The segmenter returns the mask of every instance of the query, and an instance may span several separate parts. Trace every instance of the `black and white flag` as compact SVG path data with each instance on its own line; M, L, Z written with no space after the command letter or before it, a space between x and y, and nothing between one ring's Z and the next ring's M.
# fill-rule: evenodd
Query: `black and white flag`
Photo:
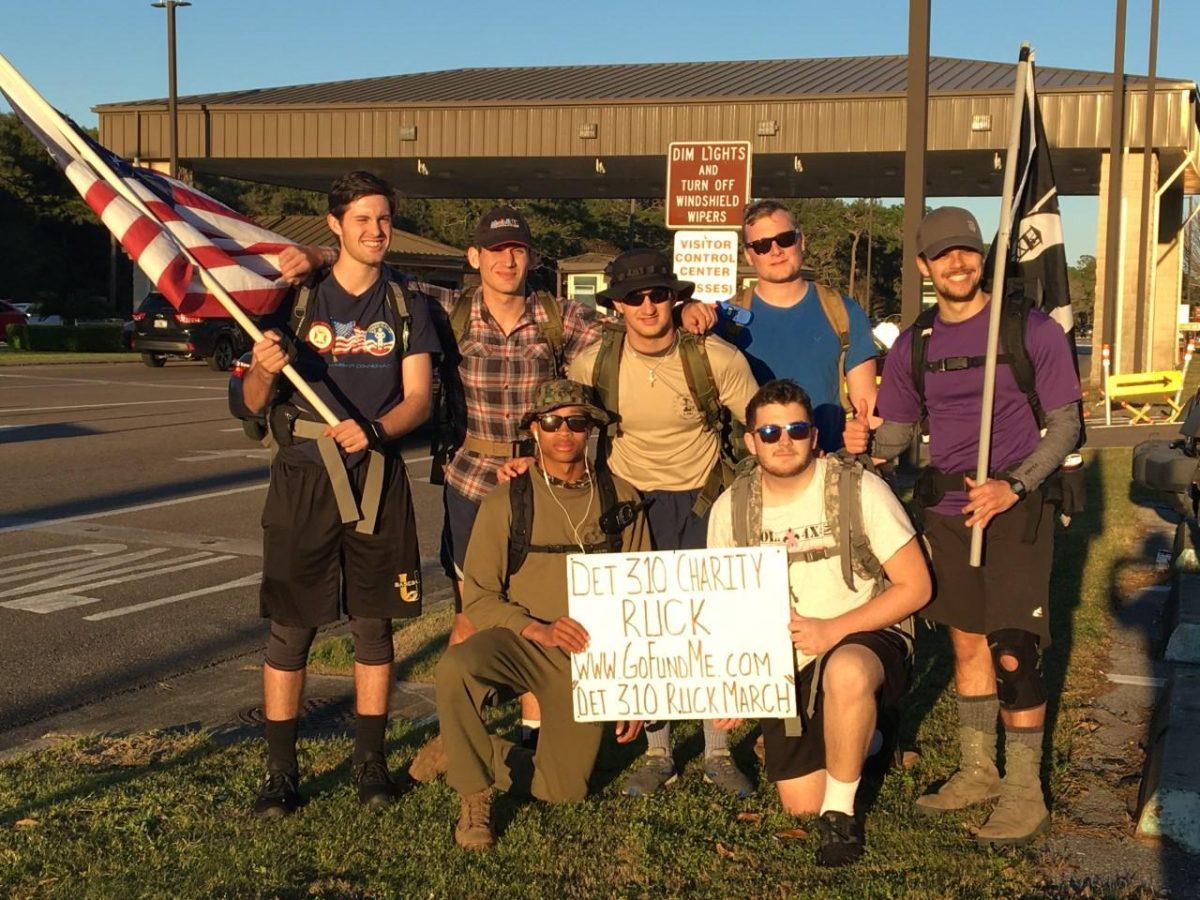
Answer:
M1008 162L1018 165L1011 211L1010 255L1006 265L1005 297L1021 296L1050 315L1070 334L1074 325L1070 299L1066 257L1058 198L1048 144L1036 95L1034 61L1029 53L1029 67L1022 114L1019 149L1014 160ZM991 272L990 260L986 271ZM1023 56L1030 51L1022 49Z

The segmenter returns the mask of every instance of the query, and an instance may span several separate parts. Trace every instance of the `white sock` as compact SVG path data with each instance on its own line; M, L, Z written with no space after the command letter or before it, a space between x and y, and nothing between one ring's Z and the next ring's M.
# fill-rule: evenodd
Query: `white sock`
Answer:
M521 726L527 728L536 730L540 728L541 724L541 719L532 719L522 718L520 721Z
M853 816L855 797L861 778L848 782L839 781L827 772L824 796L820 811L821 815L830 810Z

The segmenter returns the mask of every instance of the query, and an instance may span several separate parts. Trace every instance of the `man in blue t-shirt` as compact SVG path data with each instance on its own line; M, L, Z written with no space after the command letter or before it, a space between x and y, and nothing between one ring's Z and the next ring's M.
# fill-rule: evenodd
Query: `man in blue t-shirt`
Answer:
M814 422L818 427L820 449L829 452L841 447L845 417L842 404L839 365L841 343L820 301L817 284L807 281L801 274L804 237L788 208L773 200L759 200L745 208L743 228L746 260L755 268L758 279L749 308L750 322L726 335L744 352L760 385L777 378L791 379L804 387L814 402ZM849 344L844 362L849 399L856 410L865 403L868 410L874 410L876 393L876 350L867 316L855 301L842 297L848 319Z
M398 795L385 763L384 746L393 655L391 619L419 614L421 585L419 552L408 479L396 441L429 418L432 389L431 356L441 350L424 295L409 291L383 263L390 244L394 203L392 186L368 172L353 172L336 181L329 194L328 226L341 242L337 261L322 279L305 287L266 324L242 383L243 414L265 417L279 449L272 462L270 487L263 513L264 545L260 611L271 623L263 676L268 762L253 812L275 818L294 812L299 804L296 735L308 653L318 627L348 614L355 647L356 728L352 773L360 802L372 807L389 805ZM287 343L295 348L295 369L340 421L329 427L287 380L278 377L288 360Z

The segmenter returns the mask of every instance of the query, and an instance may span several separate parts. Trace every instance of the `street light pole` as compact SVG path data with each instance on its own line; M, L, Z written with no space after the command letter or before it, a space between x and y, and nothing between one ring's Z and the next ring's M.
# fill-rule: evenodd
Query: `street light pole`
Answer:
M164 8L167 12L168 74L169 104L170 154L169 173L173 179L178 177L178 127L177 104L176 63L175 7L191 6L190 0L157 0L150 5L156 8Z

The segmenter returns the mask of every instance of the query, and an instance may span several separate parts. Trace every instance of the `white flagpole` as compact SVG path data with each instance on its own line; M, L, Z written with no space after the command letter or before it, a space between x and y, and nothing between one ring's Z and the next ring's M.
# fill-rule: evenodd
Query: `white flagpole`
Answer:
M142 200L94 151L62 118L59 114L20 74L4 56L0 53L0 87L16 102L26 108L36 111L44 121L54 124L63 139L124 199L149 218L158 221ZM179 240L174 241L192 265L206 288L255 343L263 339L262 332L207 270ZM289 363L282 372L311 405L313 410L330 426L338 425L338 418Z
M1018 160L1022 120L1026 104L1026 91L1033 54L1028 44L1022 44L1016 75L999 226L997 234L989 311L989 327L985 361L981 416L976 472L976 483L983 483L988 478L1000 323L1004 293L1004 279L1012 226L1012 205ZM970 566L981 567L984 531L982 524L975 524L972 529L970 555Z

